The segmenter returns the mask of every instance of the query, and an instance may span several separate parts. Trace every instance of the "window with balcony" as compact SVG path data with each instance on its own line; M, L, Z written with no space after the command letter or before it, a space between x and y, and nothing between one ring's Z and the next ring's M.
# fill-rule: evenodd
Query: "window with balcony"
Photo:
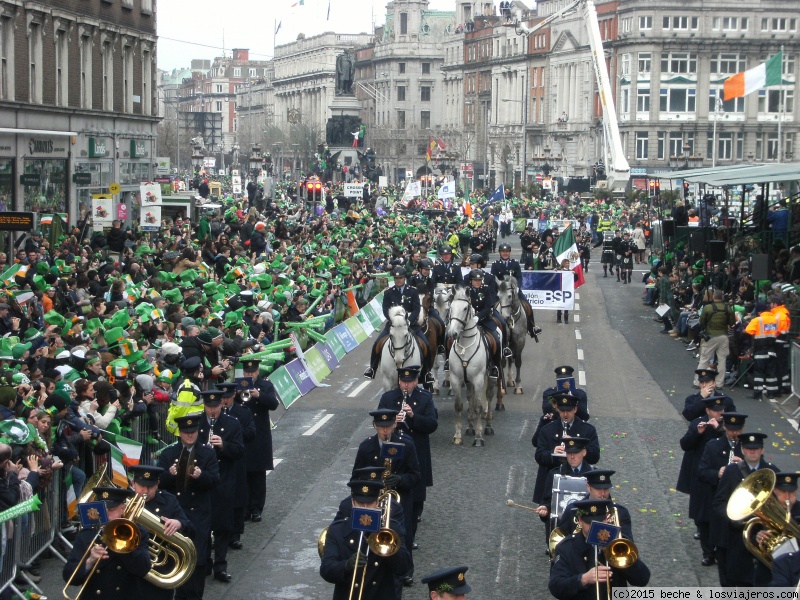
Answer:
M429 102L431 99L431 86L421 86L420 91L420 100L423 102Z
M643 160L648 158L648 131L637 131L635 140L636 146L636 159Z
M693 53L678 52L662 55L661 62L661 69L662 73L687 74L696 74L697 70L697 55Z
M653 19L652 15L639 16L639 31L647 31L652 30L653 23Z
M648 74L651 72L652 56L652 52L638 52L638 70L639 74Z
M660 91L660 110L663 112L686 112L693 113L696 109L696 90L692 88L662 88Z

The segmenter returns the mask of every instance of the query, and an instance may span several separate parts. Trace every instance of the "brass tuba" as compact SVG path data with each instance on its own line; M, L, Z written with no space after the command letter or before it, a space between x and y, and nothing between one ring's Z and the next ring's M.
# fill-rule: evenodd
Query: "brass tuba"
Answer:
M732 494L727 505L727 517L733 521L742 521L749 519L745 524L743 534L743 542L746 548L768 568L772 568L773 559L786 552L794 551L793 545L800 536L800 526L792 520L787 508L781 505L772 493L776 483L775 471L765 468L750 474L739 484ZM754 525L760 525L772 533L769 539L762 543L755 545L751 542L751 535Z

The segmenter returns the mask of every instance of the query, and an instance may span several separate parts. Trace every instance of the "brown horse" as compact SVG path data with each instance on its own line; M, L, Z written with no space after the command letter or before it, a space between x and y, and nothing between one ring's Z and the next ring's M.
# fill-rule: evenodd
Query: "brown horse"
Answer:
M419 325L427 340L430 348L432 350L431 354L428 358L427 370L434 375L434 381L431 392L437 394L439 393L438 379L437 350L440 345L444 343L445 332L441 324L435 319L429 316L432 299L431 293L419 291L420 304L422 309L420 312Z

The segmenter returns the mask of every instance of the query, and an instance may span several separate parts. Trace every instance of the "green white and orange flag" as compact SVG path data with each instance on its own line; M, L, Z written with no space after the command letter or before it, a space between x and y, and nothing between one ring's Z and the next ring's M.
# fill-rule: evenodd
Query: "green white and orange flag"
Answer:
M77 513L77 498L75 493L73 484L72 471L70 470L65 476L66 500L69 518L73 518Z
M747 95L762 88L782 84L782 50L764 63L746 71L738 73L725 80L724 85L724 100L727 101Z
M143 445L139 442L119 435L115 435L116 439L115 442L117 446L123 453L122 462L127 467L138 465L140 461Z
M112 444L109 459L112 472L112 482L117 486L126 488L129 486L129 482L124 461L124 454L122 450L116 446Z
M14 282L14 278L19 275L20 276L24 276L27 272L30 266L26 265L16 264L12 264L9 268L4 271L0 277L5 285L9 285Z

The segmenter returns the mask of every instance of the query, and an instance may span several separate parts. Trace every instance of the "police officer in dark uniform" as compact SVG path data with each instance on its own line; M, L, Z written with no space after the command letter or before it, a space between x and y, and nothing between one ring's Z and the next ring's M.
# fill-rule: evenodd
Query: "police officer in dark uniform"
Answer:
M382 557L367 552L366 534L362 537L361 532L353 528L350 514L335 520L328 527L320 569L320 574L324 580L335 585L332 600L349 600L351 585L355 574L355 584L354 591L357 597L360 593L362 600L384 600L396 598L396 579L408 572L411 567L411 554L405 543L405 533L404 516L401 510L396 513L393 507L390 527L400 538L401 543L397 552L390 556ZM379 480L352 480L348 484L352 491L352 506L359 508L377 508L379 496L383 489L383 483ZM360 589L362 570L366 567L363 590Z
M420 366L398 368L399 387L384 393L379 400L378 409L388 409L396 412L397 429L410 435L416 448L421 480L415 489L412 516L412 534L415 538L418 523L421 518L426 498L426 488L433 486L432 473L432 463L429 436L438 429L438 413L432 395L426 390L417 385ZM417 545L414 541L412 548L416 549Z
M714 547L711 541L715 536L715 529L728 525L716 516L711 507L719 482L728 464L740 462L743 458L738 438L744 427L747 415L726 410L722 415L724 426L725 435L712 440L705 445L697 470L697 478L706 488L698 488L697 493L701 494L708 499L703 501L704 511L699 517L695 518L697 529L696 539L700 539L703 555L702 566L712 566L716 561Z
M566 538L557 546L557 557L550 571L549 590L558 600L593 600L598 592L595 585L599 582L599 596L604 599L608 594L606 581L608 577L612 589L627 586L646 586L650 578L650 571L640 556L632 565L624 569L606 566L602 552L599 557L600 567L595 567L595 548L587 543L587 537L593 521L607 521L613 512L613 504L611 500L585 499L573 503L578 515L581 531Z
M744 460L730 464L725 468L712 503L712 508L716 516L723 520L725 524L716 532L716 538L710 539L716 548L716 559L719 565L720 577L720 585L749 587L754 584L755 574L755 557L744 547L741 524L729 521L727 514L727 504L734 490L748 475L760 469L769 468L777 473L779 468L763 459L765 433L740 433L739 440Z
M698 392L690 395L685 398L684 407L682 415L687 421L691 421L701 416L705 415L705 398L718 395L715 389L715 379L719 373L714 369L706 368L704 369L696 369L696 373L700 388ZM733 399L726 395L723 397L724 409L725 412L735 412L736 408Z
M800 552L792 552L780 556L773 561L771 587L796 587L800 578Z
M622 256L621 265L623 283L629 284L632 276L634 256L637 251L636 243L631 241L631 235L629 231L625 231L623 235L623 240L620 244L620 251Z
M611 495L612 483L611 478L616 472L612 470L594 469L583 474L587 480L588 499L612 500ZM621 527L622 537L634 541L630 511L622 504L614 502L612 508L613 513L615 508L618 516L617 525ZM574 531L577 521L576 508L571 504L559 519L558 526L567 536Z
M499 245L499 250L500 258L492 263L491 269L491 273L494 277L502 279L507 273L514 276L519 288L518 295L526 314L529 336L538 340L538 334L542 332L541 328L536 327L532 308L522 291L522 272L521 265L515 260L510 257L511 249L510 244L504 242Z
M145 509L160 519L164 528L164 534L168 537L177 532L191 538L194 532L193 525L178 502L177 497L169 492L159 489L159 479L164 470L160 467L147 465L135 465L128 467L128 472L133 475L132 487L136 494L145 496ZM171 600L174 596L175 590L157 587L143 579L140 583L140 598L153 598L159 600ZM173 562L166 565L166 569L172 568Z
M772 493L780 506L786 509L793 523L797 525L800 520L800 505L797 501L798 481L800 473L792 472L779 472L775 474L776 481ZM762 522L758 522L753 527L750 533L750 541L755 547L767 543L774 533L764 526ZM772 578L770 570L761 561L757 561L754 585L758 587L764 587L769 585Z
M77 534L62 573L65 582L75 573L72 585L82 585L87 579L92 567L97 566L84 591L87 597L111 598L127 600L139 599L138 593L141 583L152 567L149 551L149 532L143 527L139 525L140 540L138 545L131 553L118 553L100 543L95 529L84 528ZM109 521L122 517L127 501L135 496L134 490L108 487L98 487L93 489L98 500L105 502ZM90 547L92 548L85 560L81 559Z
M409 327L411 331L417 334L417 339L427 346L427 341L420 329L418 324L421 308L418 292L413 286L406 284L406 273L404 267L397 265L392 270L392 275L394 279L394 286L387 289L384 293L382 307L384 316L387 320L384 328L376 338L370 357L370 367L364 372L364 376L373 380L380 361L380 354L375 350L382 347L384 340L388 337L391 324L388 320L390 309L396 306L401 306L407 311ZM426 373L426 383L433 383L432 374ZM428 348L428 355L432 349Z
M429 592L428 600L452 600L452 598L460 596L466 596L471 590L471 586L466 582L465 574L469 567L465 566L454 567L441 569L423 577L421 581L423 584L427 584Z
M200 421L203 417L202 413L193 413L175 419L179 432L180 440L164 449L159 456L158 464L164 470L160 476L160 487L175 494L182 508L193 524L194 530L193 540L197 553L197 565L191 579L176 590L176 600L202 600L205 586L205 568L211 528L212 501L211 492L220 482L217 458L212 448L198 443Z
M431 270L433 266L432 262L429 258L424 258L419 261L419 268L418 272L410 278L410 283L414 287L422 294L427 293L431 299L428 308L428 316L438 323L442 332L446 331L446 326L434 303L434 298L435 286ZM436 350L440 353L444 353L444 333L439 341L442 342Z
M470 256L469 261L470 268L474 270L479 268L483 273L483 284L489 287L496 299L498 287L496 279L493 274L483 270L486 263L484 257L480 254L475 253ZM510 358L514 355L509 347L510 337L506 321L494 306L491 314L494 318L495 324L499 323L502 347L502 354L503 358ZM495 299L495 306L497 302Z
M410 436L396 430L397 411L390 409L378 409L369 413L373 419L376 435L370 437L361 442L356 455L353 470L368 467L384 467L384 461L381 457L381 445L386 442L401 443L406 446L402 458L392 460L391 471L385 482L387 487L396 490L400 495L404 514L405 534L405 543L410 554L413 544L413 526L412 521L414 493L420 480L420 471L416 448ZM413 581L413 560L410 569L404 580L405 585L411 585Z
M238 384L234 382L217 383L218 389L222 390L222 398L223 414L231 416L238 420L242 430L242 437L246 448L248 444L253 442L256 436L256 428L252 414L248 408L242 405L241 401L235 401ZM234 510L234 525L229 547L237 550L242 549L241 535L244 531L245 511L248 501L247 478L247 461L246 456L236 462L236 476Z
M222 390L214 389L202 393L204 404L204 415L200 420L199 440L214 449L219 465L220 484L214 488L212 495L214 507L211 522L214 539L214 555L213 570L214 578L228 584L233 577L227 572L227 553L234 529L234 512L237 472L237 461L244 460L244 445L241 425L236 418L222 413ZM211 547L206 550L210 562Z
M542 395L542 408L543 414L551 409L551 400L552 396L564 393L568 393L578 399L577 416L584 421L589 421L590 417L588 410L588 397L586 393L583 389L578 388L573 379L574 368L568 365L564 365L555 368L554 371L556 375L557 385L553 387L546 388Z
M540 504L543 496L545 480L549 471L558 466L561 459L565 457L565 441L571 438L578 437L589 439L589 443L586 448L587 452L585 460L590 464L595 465L600 459L600 447L596 429L593 425L585 422L576 416L578 401L577 397L566 394L556 395L556 407L559 414L559 418L540 429L534 458L539 466L534 491L533 502Z
M243 405L251 411L257 435L249 442L245 442L247 473L248 500L244 518L257 522L261 521L266 498L266 471L274 469L271 424L269 412L278 409L280 402L275 387L269 379L260 376L260 360L245 358L241 360L243 367L243 374L249 387L249 398L243 401Z
M494 321L491 317L495 311L494 307L498 299L489 286L484 283L484 272L480 269L474 269L469 273L470 285L466 287L471 303L476 315L477 322L487 334L494 338L496 349L492 357L493 364L489 372L489 377L493 379L499 379L502 359L502 341L501 336ZM449 370L449 365L446 361L445 370Z
M464 283L461 267L452 260L452 248L447 244L443 244L439 249L440 260L433 268L432 276L434 287L441 284L454 285L458 285Z

